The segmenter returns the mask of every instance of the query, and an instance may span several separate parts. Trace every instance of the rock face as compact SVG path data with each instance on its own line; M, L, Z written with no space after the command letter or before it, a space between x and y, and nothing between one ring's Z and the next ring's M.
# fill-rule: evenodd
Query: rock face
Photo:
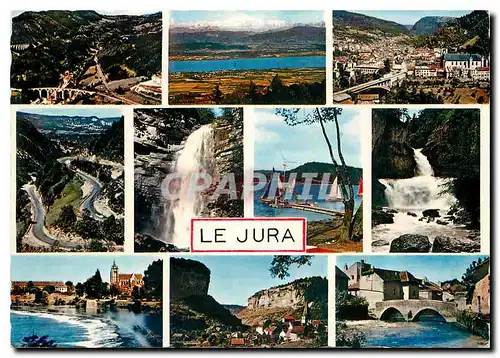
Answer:
M178 299L197 295L206 296L208 293L208 289L210 281L210 270L202 263L193 260L180 258L171 258L170 263L170 295L172 299Z
M437 236L434 240L432 250L432 252L437 253L453 253L476 252L480 252L480 241L476 241L466 238L459 239L443 236Z
M285 285L273 287L260 291L256 293L248 299L248 309L269 308L290 308L303 307L306 301L318 301L322 299L321 295L317 296L313 293L323 293L327 295L328 287L328 282L326 279L319 277L311 277L309 278L299 279L291 283Z
M429 252L432 246L427 236L420 235L416 234L405 234L391 241L390 252L407 253Z
M210 109L199 109L156 108L152 109L142 109L134 111L134 160L135 232L161 238L167 230L165 226L173 223L169 210L169 204L162 194L161 185L167 174L172 173L175 168L177 158L190 134L203 125L210 124L213 130L214 169L216 180L228 173L234 173L236 181L243 181L243 113L241 108L224 109L222 116L216 117ZM203 216L212 217L243 216L243 201L222 199L207 205Z

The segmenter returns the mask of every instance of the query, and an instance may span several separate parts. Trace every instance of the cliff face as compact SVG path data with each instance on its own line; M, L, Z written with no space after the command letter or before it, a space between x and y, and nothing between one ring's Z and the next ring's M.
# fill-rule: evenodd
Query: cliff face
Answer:
M196 295L203 296L207 296L210 280L210 270L200 262L188 259L178 258L171 258L170 263L170 293L171 299L178 299Z
M206 216L211 217L241 217L244 215L243 200L240 200L243 180L243 111L240 107L239 108L225 109L223 115L217 118L212 125L213 130L215 167L216 175L219 179L230 173L234 174L238 200L229 200L230 196L222 195L216 200L207 204L205 212Z
M408 125L400 121L399 115L399 111L390 109L381 111L374 110L372 117L372 165L373 177L378 178L391 178L396 179L413 177L416 165L412 149L409 144L408 139L410 134Z
M182 150L185 139L195 130L202 125L210 122L213 118L210 112L201 112L195 109L143 109L134 111L134 150L135 154L134 161L135 228L135 232L160 237L163 230L163 225L167 221L164 215L166 202L161 194L161 184L166 175L170 173L175 164L177 153Z
M278 320L284 315L291 315L298 319L301 318L306 302L309 307L309 311L312 319L326 319L328 314L328 279L316 276L314 277L302 278L285 285L273 287L257 292L248 299L248 306L236 314L244 323L250 325L260 324L269 319L274 320Z
M248 300L248 309L267 308L291 308L305 305L304 289L294 285L285 285L287 286L266 289L252 296Z

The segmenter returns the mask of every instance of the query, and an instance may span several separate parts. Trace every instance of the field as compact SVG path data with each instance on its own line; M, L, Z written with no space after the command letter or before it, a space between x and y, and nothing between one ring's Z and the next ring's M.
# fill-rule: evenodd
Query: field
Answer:
M83 194L82 189L82 182L76 178L66 184L59 198L55 200L54 204L50 208L46 216L46 225L51 226L58 219L62 209L64 206L69 205L76 207L82 198Z
M217 89L217 86L223 97L233 97L235 103L244 103L244 98L248 96L251 81L255 84L257 93L266 93L274 77L278 75L283 85L288 86L295 84L309 84L320 83L325 80L326 76L325 69L294 69L270 70L225 71L170 73L169 78L169 104L182 104L186 103L207 104L215 104L214 93Z

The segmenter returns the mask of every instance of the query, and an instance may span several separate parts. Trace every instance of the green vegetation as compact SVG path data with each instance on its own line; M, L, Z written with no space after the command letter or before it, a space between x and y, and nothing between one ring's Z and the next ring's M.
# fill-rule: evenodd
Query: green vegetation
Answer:
M488 12L483 10L477 10L446 24L433 34L417 37L413 40L416 47L426 47L430 48L441 47L460 47L465 51L469 53L478 53L481 55L489 55L491 51L490 48L490 39L489 35L490 29L490 22Z
M65 214L61 214L63 210L72 210L77 207L82 197L83 193L81 189L83 183L75 176L71 181L67 183L62 191L59 196L50 207L46 215L45 222L48 227L56 223L60 217L68 217L67 213L69 213L69 211ZM66 226L71 226L69 222Z
M388 35L393 35L408 34L409 30L405 26L398 23L377 18L352 12L335 10L333 13L333 20L334 28L339 25L346 25L353 26L360 29L368 31L378 31Z
M99 57L104 71L122 64L133 70L140 76L149 76L161 70L162 14L158 13L150 15L134 16L121 15L117 16L102 15L92 11L45 11L37 12L27 11L13 18L11 44L29 44L28 50L13 51L11 74L11 88L26 88L44 86L59 86L59 76L67 70L73 72L75 83L81 78L92 61L92 49L99 48Z
M337 290L335 297L336 303L335 302L336 316L336 320L360 320L369 318L368 311L368 304L367 300L363 297L350 295L347 291Z

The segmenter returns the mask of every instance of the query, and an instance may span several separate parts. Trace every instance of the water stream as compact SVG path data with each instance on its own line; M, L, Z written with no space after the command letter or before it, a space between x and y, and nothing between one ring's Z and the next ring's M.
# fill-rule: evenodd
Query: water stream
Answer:
M166 211L165 215L167 222L165 227L163 236L165 241L181 248L189 247L191 218L200 217L202 212L205 207L206 201L200 192L193 190L194 186L201 183L202 179L197 179L196 175L206 173L212 176L214 163L213 148L213 132L210 125L204 125L189 135L182 150L178 152L173 171L179 174L181 179L177 188L178 192L178 199L172 200L166 207Z
M422 149L414 149L414 156L416 163L415 177L403 179L379 179L380 183L384 185L389 208L397 210L394 216L394 223L377 225L372 230L372 241L386 244L374 245L372 250L376 252L389 252L389 245L392 240L404 234L419 234L427 236L432 243L435 237L439 235L457 238L465 238L470 232L463 227L455 225L449 220L446 225L442 224L450 209L458 201L446 187L453 178L443 178L435 177L433 169L426 156L422 153ZM441 225L436 220L429 222L423 216L423 211L429 209L435 209L439 211Z

